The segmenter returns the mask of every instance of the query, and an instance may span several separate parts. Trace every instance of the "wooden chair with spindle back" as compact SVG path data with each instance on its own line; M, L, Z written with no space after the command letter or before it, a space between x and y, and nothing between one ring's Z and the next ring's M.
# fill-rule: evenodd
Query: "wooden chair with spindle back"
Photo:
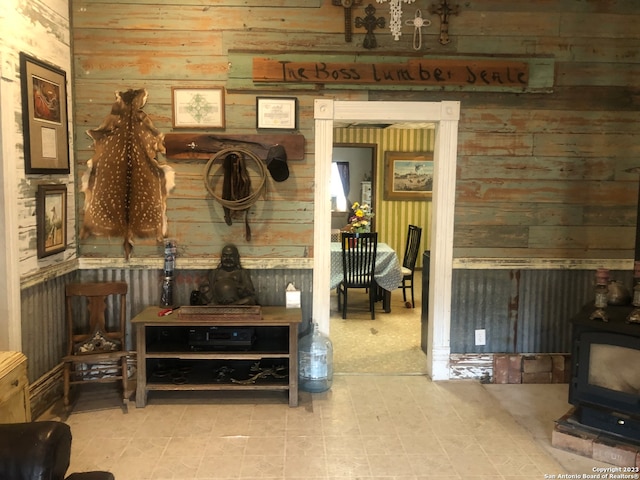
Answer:
M375 319L375 311L374 307L378 290L374 277L377 248L377 232L357 233L343 233L341 238L343 270L344 280L337 286L338 309L342 311L342 318L346 320L348 289L361 288L368 289L369 297L369 306L371 314L371 319Z
M123 408L126 412L128 391L128 375L127 360L131 354L126 348L126 298L129 287L125 281L106 282L74 283L66 285L67 352L63 358L64 404L68 408L70 404L69 394L71 385L87 382L117 382L121 384L123 404Z

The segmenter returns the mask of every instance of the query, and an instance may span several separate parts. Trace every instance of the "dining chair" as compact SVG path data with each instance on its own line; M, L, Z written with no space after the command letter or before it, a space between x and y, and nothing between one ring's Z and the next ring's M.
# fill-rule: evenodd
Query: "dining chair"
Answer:
M421 238L422 228L414 225L409 225L408 230L406 244L402 266L402 283L399 288L401 288L403 293L403 300L408 308L408 306L406 293L407 289L410 289L411 295L411 308L415 308L414 293L414 274L418 253Z
M372 320L376 318L374 306L377 295L377 286L374 277L377 248L377 232L359 233L349 233L343 232L341 237L342 253L343 279L337 288L338 310L342 310L342 318L346 319L348 296L348 290L356 288L367 289L369 294L369 306Z
M125 281L104 282L72 283L66 286L67 351L63 359L63 397L65 407L69 407L70 386L84 382L118 382L122 387L123 408L125 412L128 392L128 375L127 360L130 355L125 346L126 308L126 296L129 288Z

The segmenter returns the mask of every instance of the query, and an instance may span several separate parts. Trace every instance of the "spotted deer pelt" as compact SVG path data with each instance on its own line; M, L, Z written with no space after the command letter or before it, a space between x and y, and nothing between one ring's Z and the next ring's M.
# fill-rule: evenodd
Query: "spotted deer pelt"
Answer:
M156 129L142 108L146 102L148 92L144 89L116 92L116 99L110 113L99 127L86 132L94 141L95 154L88 162L88 169L82 179L82 190L85 194L84 217L80 237L85 238L91 235L124 237L125 258L129 258L133 245L134 237L155 237L162 242L167 230L166 205L167 194L174 187L174 170L169 166L160 164L157 159L157 152L165 153L164 135Z

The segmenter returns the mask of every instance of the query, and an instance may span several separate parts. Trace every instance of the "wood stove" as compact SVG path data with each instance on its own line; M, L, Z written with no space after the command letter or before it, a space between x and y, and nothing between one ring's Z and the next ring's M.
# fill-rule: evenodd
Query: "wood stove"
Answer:
M569 402L576 407L575 418L582 425L625 438L640 442L640 324L626 324L627 317L634 307L630 306L610 306L606 308L609 321L589 320L595 306L587 305L572 321L572 374L569 390Z

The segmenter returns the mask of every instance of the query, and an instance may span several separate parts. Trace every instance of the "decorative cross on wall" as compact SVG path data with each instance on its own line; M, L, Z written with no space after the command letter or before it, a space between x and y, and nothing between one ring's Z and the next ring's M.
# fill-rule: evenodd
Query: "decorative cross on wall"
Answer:
M390 2L390 11L391 15L390 24L390 30L394 38L394 40L398 41L401 35L401 27L402 23L401 19L402 15L402 3L412 3L416 0L375 0L379 3L384 3L388 1Z
M437 6L433 5L430 7L430 13L438 15L440 18L440 43L444 45L450 42L448 34L448 24L450 15L458 15L459 11L459 5L452 7L449 5L447 0L441 0L441 4Z
M356 17L355 24L357 28L365 28L367 32L364 39L363 46L368 49L372 49L377 47L377 41L373 32L377 28L384 28L385 24L385 19L382 17L375 18L375 8L370 4L365 8L366 18Z
M344 17L345 39L346 42L352 42L352 7L361 5L363 0L332 0L332 5L337 6L342 6L344 9Z
M414 27L413 42L413 46L414 50L420 50L422 45L422 26L427 27L431 25L431 20L424 20L422 17L421 10L419 9L415 11L414 19L406 20L405 24L409 25Z

